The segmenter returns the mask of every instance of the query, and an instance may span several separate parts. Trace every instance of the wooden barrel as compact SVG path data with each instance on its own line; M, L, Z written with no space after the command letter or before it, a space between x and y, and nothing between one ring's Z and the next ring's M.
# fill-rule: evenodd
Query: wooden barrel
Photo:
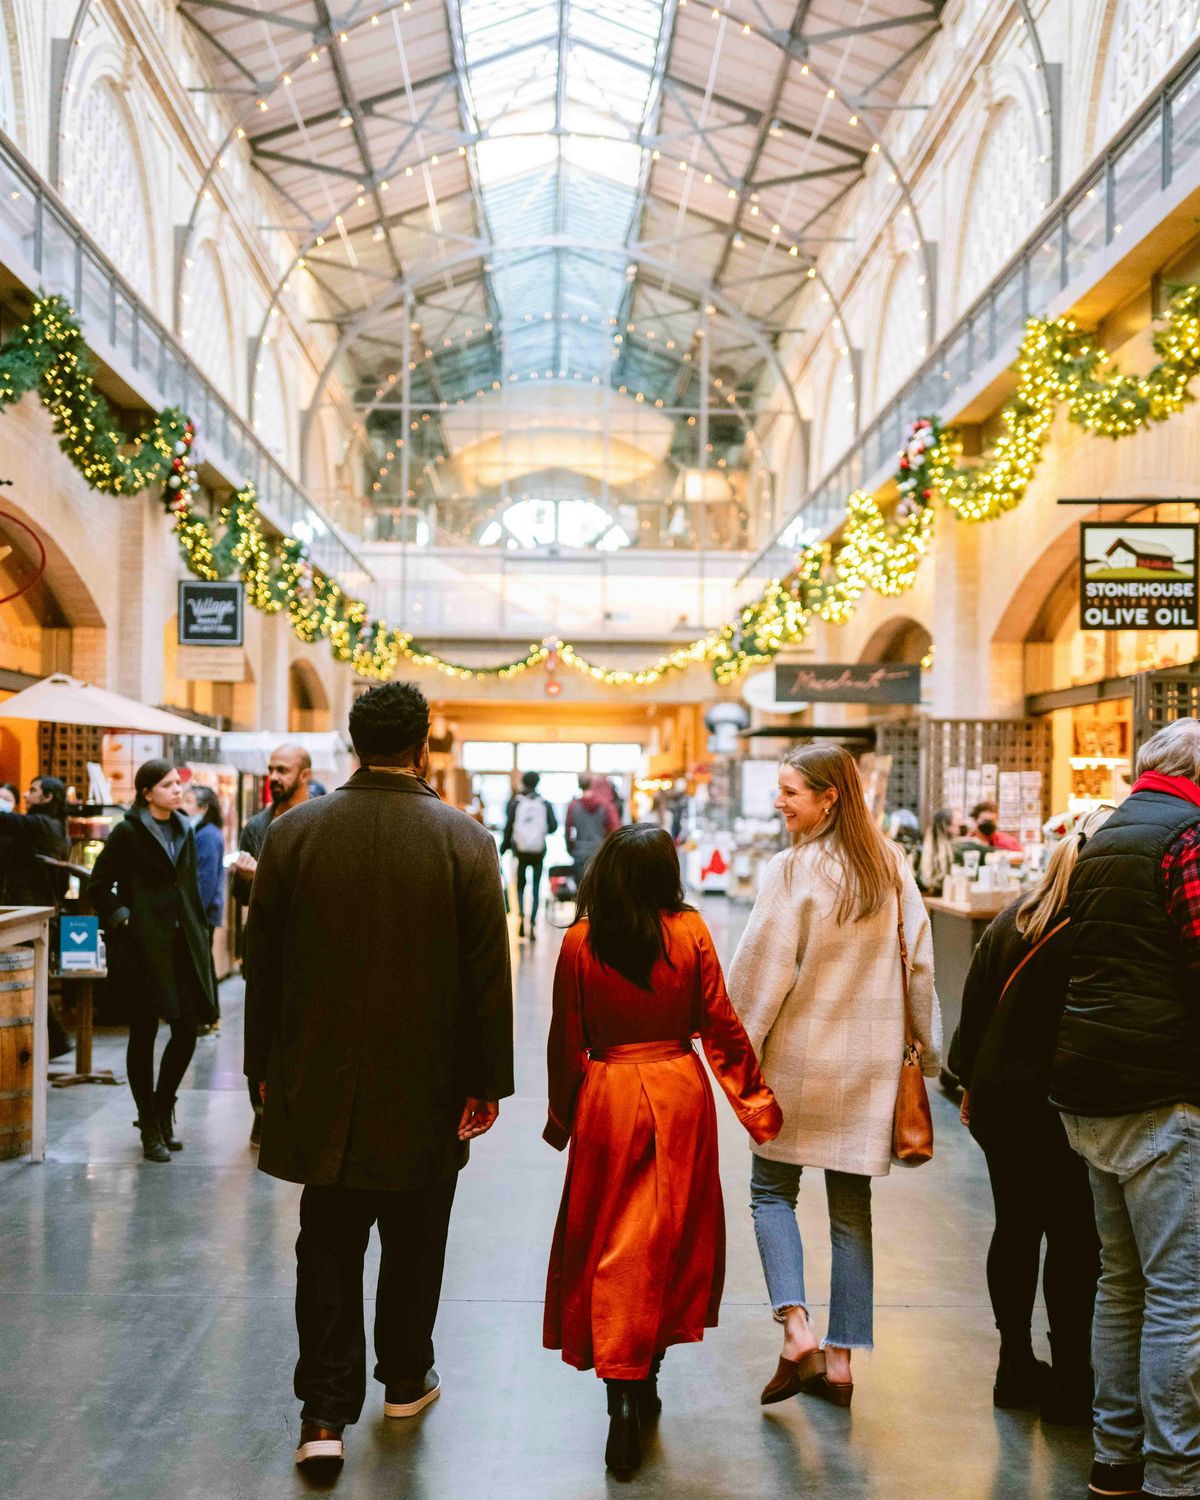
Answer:
M0 1160L26 1155L31 1150L32 1128L34 965L32 948L17 948L0 951Z

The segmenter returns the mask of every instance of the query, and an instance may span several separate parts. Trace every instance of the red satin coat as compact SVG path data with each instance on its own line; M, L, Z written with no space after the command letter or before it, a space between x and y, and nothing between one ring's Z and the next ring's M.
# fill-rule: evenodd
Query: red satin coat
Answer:
M564 1362L612 1379L645 1379L655 1354L674 1344L701 1341L705 1327L716 1327L724 1276L725 1238L713 1095L703 1067L688 1038L699 1034L710 1066L743 1125L757 1142L776 1135L783 1117L730 1002L710 934L697 912L683 912L663 919L668 958L654 965L649 993L601 965L591 952L586 921L567 930L557 965L548 1049L549 1119L543 1137L557 1149L572 1145L549 1266L544 1321L544 1346L561 1350Z

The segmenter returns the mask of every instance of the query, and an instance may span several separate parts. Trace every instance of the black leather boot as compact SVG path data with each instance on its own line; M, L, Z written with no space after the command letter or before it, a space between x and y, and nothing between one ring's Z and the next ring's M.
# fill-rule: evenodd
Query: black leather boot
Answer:
M663 1354L659 1353L653 1359L647 1379L637 1382L638 1392L637 1400L640 1420L644 1422L658 1416L662 1410L662 1402L658 1392L657 1380L663 1361Z
M156 1110L163 1141L169 1151L176 1152L183 1150L183 1143L174 1133L174 1122L176 1098L156 1096Z
M1053 1358L1052 1368L1041 1398L1041 1421L1051 1424L1092 1427L1094 1379L1086 1340L1069 1341L1051 1334L1050 1339Z
M136 1124L141 1136L144 1160L162 1163L170 1161L170 1153L163 1139L160 1123L156 1113L140 1117Z
M1044 1362L1036 1359L1027 1337L1019 1343L1002 1339L1000 1354L993 1391L993 1406L1003 1409L1014 1409L1038 1405L1047 1387L1051 1367Z
M641 1382L635 1381L605 1379L610 1424L605 1454L606 1468L617 1475L630 1475L638 1469L641 1462L640 1423L638 1394Z

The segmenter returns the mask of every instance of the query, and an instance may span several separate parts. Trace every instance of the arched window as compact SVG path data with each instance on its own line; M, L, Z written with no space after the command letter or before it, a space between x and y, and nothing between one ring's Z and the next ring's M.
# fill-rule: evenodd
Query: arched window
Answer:
M982 290L1021 243L1044 206L1045 192L1039 173L1033 127L1025 107L1010 97L994 113L982 148L976 160L958 251L957 311L961 313Z
M1200 33L1200 0L1119 0L1108 41L1096 146L1102 146Z
M77 95L78 102L68 122L67 137L68 155L62 190L87 229L133 287L146 301L154 303L153 274L150 252L153 237L141 161L127 112L114 83L108 78L93 81Z
M820 427L818 431L819 455L814 477L821 478L844 456L853 442L855 429L855 386L850 355L842 356L835 350L830 353L826 377L827 393Z
M917 366L926 351L928 335L923 290L920 284L921 269L915 258L906 255L894 269L885 299L872 385L871 409L876 412L893 395Z
M14 82L11 53L6 29L7 25L7 15L0 12L0 129L10 136L15 136L16 115Z
M285 468L291 468L293 448L291 439L292 431L292 409L288 400L280 360L268 350L262 362L263 368L257 375L257 391L255 401L253 426L260 440Z
M573 549L591 548L601 551L615 551L630 546L630 538L625 529L601 506L590 500L545 500L532 498L516 501L485 527L479 539L480 545L530 549L555 545Z
M234 399L241 383L237 379L234 360L234 344L226 282L215 250L211 243L205 243L197 254L186 284L182 334L187 352L230 400Z

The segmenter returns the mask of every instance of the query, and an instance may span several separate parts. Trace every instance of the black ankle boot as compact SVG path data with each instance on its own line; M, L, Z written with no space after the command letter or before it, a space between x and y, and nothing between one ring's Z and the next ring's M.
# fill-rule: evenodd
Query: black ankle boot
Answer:
M183 1143L174 1133L174 1122L176 1099L156 1096L156 1112L163 1142L169 1151L176 1152L183 1150Z
M144 1159L155 1162L169 1162L170 1153L163 1139L160 1123L156 1114L150 1114L139 1118L137 1125L141 1136Z
M640 1425L638 1393L641 1382L635 1381L606 1379L608 1412L610 1417L609 1433L605 1453L606 1468L618 1475L633 1474L641 1464Z
M1094 1376L1086 1343L1080 1340L1068 1341L1050 1336L1053 1361L1052 1368L1041 1398L1041 1421L1052 1424L1091 1427L1093 1419Z
M657 1381L664 1357L661 1353L655 1356L650 1368L650 1372L647 1378L637 1383L638 1389L637 1401L640 1420L644 1422L659 1415L662 1410L662 1402L658 1392Z
M1029 1344L1013 1347L1002 1343L993 1392L993 1406L1003 1409L1014 1409L1038 1405L1047 1387L1050 1368L1045 1362L1036 1359Z

